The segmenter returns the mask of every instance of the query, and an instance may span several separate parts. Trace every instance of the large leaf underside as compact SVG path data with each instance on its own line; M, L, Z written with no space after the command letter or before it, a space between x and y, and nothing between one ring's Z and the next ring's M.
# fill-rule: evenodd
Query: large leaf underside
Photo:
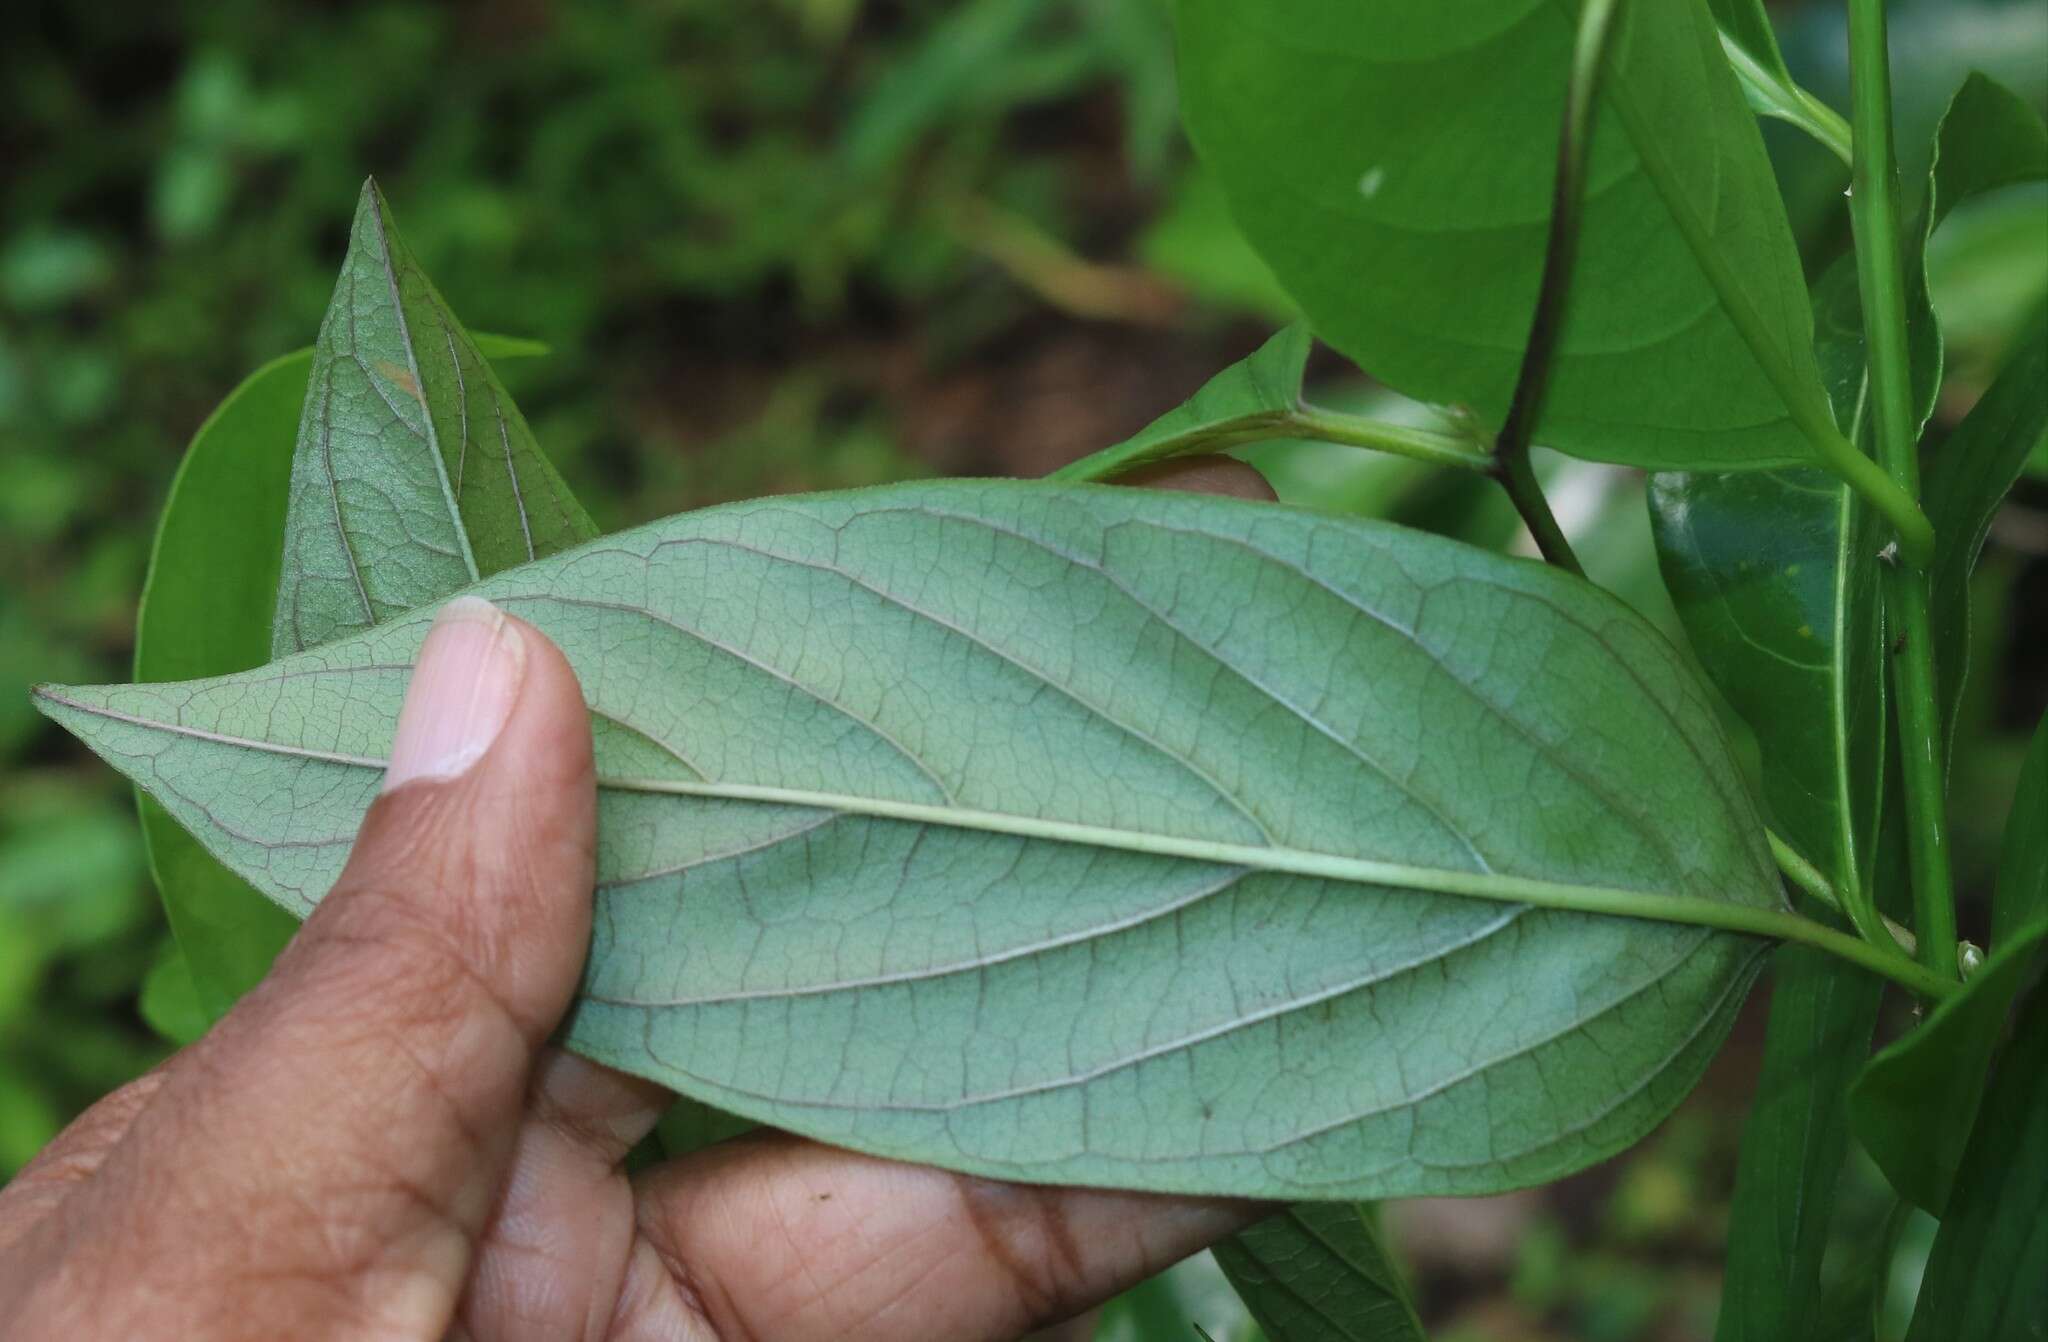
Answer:
M952 483L743 504L682 516L498 575L473 589L546 630L575 664L592 710L601 776L599 886L592 958L566 1033L570 1046L735 1112L866 1150L1011 1177L1291 1198L1483 1191L1555 1178L1635 1141L1695 1082L1752 979L1762 943L1703 928L1427 892L1525 879L1776 906L1777 882L1714 716L1668 644L1614 599L1558 572L1390 526L1239 502L1098 488ZM329 888L373 796L426 611L250 673L178 685L45 690L43 704L269 895L302 914Z

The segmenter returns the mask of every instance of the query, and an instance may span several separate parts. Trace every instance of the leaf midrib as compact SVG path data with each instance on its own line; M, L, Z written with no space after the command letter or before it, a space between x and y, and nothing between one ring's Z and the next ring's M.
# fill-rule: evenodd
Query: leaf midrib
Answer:
M984 810L770 785L600 775L598 787L615 791L802 807L889 820L1102 848L1356 884L1395 888L1593 914L1689 924L1755 936L1783 936L1787 913L1771 907L1659 891L1572 883L1498 873L1427 867L1276 845L1243 844ZM39 686L35 695L69 710L210 743L343 766L384 771L386 759L317 750L160 721L73 699L52 686Z

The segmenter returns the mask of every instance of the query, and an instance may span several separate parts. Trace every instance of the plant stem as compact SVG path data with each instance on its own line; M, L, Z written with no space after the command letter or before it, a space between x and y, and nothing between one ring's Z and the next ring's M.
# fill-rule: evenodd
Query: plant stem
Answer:
M1582 575L1583 570L1543 496L1528 456L1545 396L1550 369L1562 327L1577 248L1589 137L1597 82L1619 0L1587 0L1580 15L1559 138L1545 259L1529 332L1509 408L1494 445L1495 472L1546 561Z
M1429 463L1483 471L1491 467L1490 457L1458 435L1434 430L1384 423L1303 403L1291 415L1286 423L1296 436L1378 450Z
M1906 331L1906 313L1899 232L1898 186L1892 138L1886 26L1883 0L1849 0L1853 143L1852 217L1879 459L1892 483L1917 503L1919 475ZM1893 659L1916 929L1921 963L1946 978L1958 976L1955 911L1946 835L1944 762L1933 659L1929 574L1923 555L1887 566L1883 576L1887 611L1898 634Z
M1859 910L1855 904L1842 898L1825 874L1805 859L1774 831L1767 829L1765 833L1776 865L1786 878L1817 902L1846 917L1864 940L1885 948L1896 947L1909 954L1916 944L1913 934L1872 909Z
M1492 473L1507 493L1545 561L1583 578L1585 571L1543 494L1526 449L1520 452L1504 454L1497 457Z
M1370 449L1435 465L1482 471L1491 471L1494 459L1464 436L1439 430L1388 423L1302 403L1285 411L1264 411L1228 419L1130 451L1120 444L1064 465L1048 475L1048 480L1074 482L1100 481L1155 462L1223 450L1252 443L1284 439L1307 439Z
M1851 164L1851 130L1847 122L1830 107L1798 84L1779 77L1762 65L1724 31L1721 35L1721 45L1746 93L1762 97L1769 103L1769 111L1758 110L1798 127L1841 160L1845 167Z

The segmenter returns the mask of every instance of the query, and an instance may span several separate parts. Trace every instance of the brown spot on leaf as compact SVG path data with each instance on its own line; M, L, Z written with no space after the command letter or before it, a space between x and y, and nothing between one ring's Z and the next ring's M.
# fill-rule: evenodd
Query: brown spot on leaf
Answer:
M378 360L376 366L377 372L401 388L424 407L425 403L424 396L417 380L410 370L401 367L387 360Z

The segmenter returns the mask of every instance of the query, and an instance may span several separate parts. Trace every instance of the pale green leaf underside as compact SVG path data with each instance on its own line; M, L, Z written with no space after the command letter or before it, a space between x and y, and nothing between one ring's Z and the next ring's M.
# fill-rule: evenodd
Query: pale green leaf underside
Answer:
M400 240L379 190L372 182L363 189L346 258L318 338L293 464L271 651L279 656L362 630L490 574L590 539L597 530L540 450L497 376Z
M1701 927L1508 903L1516 891L1623 891L1747 912L1780 907L1760 828L1709 707L1669 646L1621 603L1562 573L1387 525L1225 500L1104 488L955 482L735 505L671 519L503 574L473 589L546 630L574 662L593 710L601 790L598 913L584 993L565 1030L571 1046L736 1113L870 1151L1017 1178L1295 1198L1480 1191L1552 1179L1641 1136L1695 1081L1746 991L1763 942ZM253 672L190 684L44 691L43 704L273 898L303 913L327 890L372 799L426 611Z
M1569 0L1310 0L1282 6L1227 0L1178 0L1183 106L1191 136L1225 191L1238 223L1324 339L1394 388L1423 401L1464 404L1497 428L1511 399L1543 265L1560 118L1579 6ZM1550 375L1538 440L1577 456L1662 468L1732 469L1813 461L1793 410L1826 423L1799 260L1758 132L1701 0L1627 5L1603 69L1572 300Z

